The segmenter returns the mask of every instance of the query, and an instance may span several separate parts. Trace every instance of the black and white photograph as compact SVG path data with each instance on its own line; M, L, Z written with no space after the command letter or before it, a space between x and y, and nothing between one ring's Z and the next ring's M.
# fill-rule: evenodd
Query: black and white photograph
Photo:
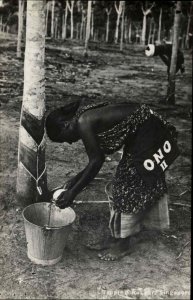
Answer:
M193 42L193 1L160 1L40 0L0 0L0 198L0 299L48 299L52 300L67 299L191 299L190 288L191 264L191 212L192 120L192 64Z

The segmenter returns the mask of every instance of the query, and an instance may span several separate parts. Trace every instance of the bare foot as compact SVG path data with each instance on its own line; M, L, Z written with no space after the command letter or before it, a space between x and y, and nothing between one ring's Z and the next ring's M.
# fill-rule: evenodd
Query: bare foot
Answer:
M129 246L130 244L130 238L126 238L124 239L117 239L116 243L112 244L110 250L102 254L101 253L97 256L102 260L109 261L114 261L119 259L131 253L131 250Z
M98 251L108 249L116 242L116 239L115 239L111 237L109 237L109 238L103 241L99 242L91 242L86 245L86 247L90 250L94 250Z

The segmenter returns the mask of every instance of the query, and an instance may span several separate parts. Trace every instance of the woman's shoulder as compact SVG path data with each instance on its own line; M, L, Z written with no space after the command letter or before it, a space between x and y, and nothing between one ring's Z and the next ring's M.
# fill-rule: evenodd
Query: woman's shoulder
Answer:
M89 111L93 109L98 108L109 105L109 102L101 102L97 103L90 103L86 104L84 103L80 105L76 113L75 117L78 119L79 119L82 114L87 111Z

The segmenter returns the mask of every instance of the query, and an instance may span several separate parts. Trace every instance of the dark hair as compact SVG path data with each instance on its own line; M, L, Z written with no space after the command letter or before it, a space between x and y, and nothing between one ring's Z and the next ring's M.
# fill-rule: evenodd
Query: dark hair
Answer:
M58 137L60 133L62 128L66 127L67 128L71 119L73 118L80 105L80 101L75 101L65 105L67 106L60 107L56 109L49 113L46 119L45 124L46 131L49 138L53 141L58 141Z

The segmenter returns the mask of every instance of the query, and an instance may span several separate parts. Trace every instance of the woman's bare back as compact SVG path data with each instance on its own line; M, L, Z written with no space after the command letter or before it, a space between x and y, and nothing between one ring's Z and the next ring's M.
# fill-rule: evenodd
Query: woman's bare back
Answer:
M112 128L112 127L121 122L128 116L134 112L139 106L139 104L135 103L121 103L117 104L110 104L105 106L92 109L85 111L81 116L84 120L86 119L92 126L95 132L96 133L100 133Z

